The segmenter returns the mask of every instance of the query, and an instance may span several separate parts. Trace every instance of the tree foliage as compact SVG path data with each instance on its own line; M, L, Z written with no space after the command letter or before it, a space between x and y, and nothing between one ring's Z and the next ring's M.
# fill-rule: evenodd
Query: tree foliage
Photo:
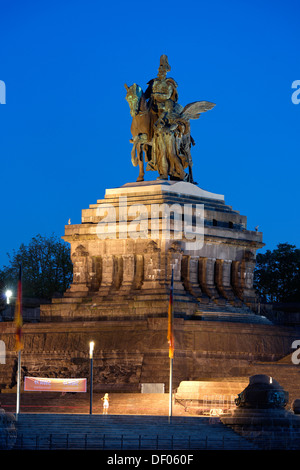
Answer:
M19 271L19 266L22 265L22 278L23 298L29 298L50 299L56 293L63 293L68 287L72 280L72 265L70 257L70 250L67 244L54 235L47 237L38 235L31 240L27 246L22 244L18 250L8 255L9 259L9 265L3 267L0 271L0 283L3 289L9 288L16 291Z
M257 291L260 296L262 301L267 302L300 302L300 250L293 245L286 243L276 245L278 247L272 251L268 250L263 254L257 254L256 267L254 274L254 284Z

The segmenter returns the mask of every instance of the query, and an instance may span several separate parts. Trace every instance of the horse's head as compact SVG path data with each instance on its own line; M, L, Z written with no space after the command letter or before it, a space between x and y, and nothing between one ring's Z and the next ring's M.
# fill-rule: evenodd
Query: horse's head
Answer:
M136 116L139 112L140 106L140 101L142 97L143 93L142 89L139 85L135 84L129 87L125 84L125 87L127 91L126 99L129 105L130 109L130 113L132 117Z

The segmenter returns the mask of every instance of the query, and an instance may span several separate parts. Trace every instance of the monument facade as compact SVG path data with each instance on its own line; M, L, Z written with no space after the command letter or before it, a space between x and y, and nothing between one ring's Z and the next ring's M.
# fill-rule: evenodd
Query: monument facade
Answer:
M174 304L175 314L190 318L198 313L204 305L218 305L247 306L255 308L256 300L253 284L256 250L262 246L262 233L247 230L246 218L225 203L223 196L207 192L190 183L158 180L153 182L129 183L120 188L107 189L104 199L82 211L82 224L66 226L64 239L70 243L73 268L73 283L62 299L53 299L52 305L42 307L41 318L44 322L49 317L61 317L66 321L107 318L112 316L120 318L147 318L151 316L164 317L168 309L169 292L172 268L174 272Z
M82 224L66 226L64 239L70 243L74 270L73 283L63 299L42 310L42 319L61 317L65 319L100 319L104 317L134 318L166 315L172 269L174 270L175 314L187 317L195 315L203 304L214 303L255 306L256 298L253 288L253 271L255 264L256 250L263 246L261 233L247 230L246 218L226 204L222 195L214 194L199 188L193 181L191 148L194 143L190 130L190 120L199 118L201 114L213 108L216 104L206 101L198 101L182 106L178 103L177 82L166 76L171 69L166 55L161 55L157 77L149 81L145 93L138 84L125 85L132 121L132 149L131 158L133 165L140 167L136 183L128 183L119 188L107 189L104 198L82 211ZM144 163L147 171L158 173L157 179L149 182L144 181ZM84 301L84 309L79 300Z
M70 243L73 268L73 283L63 296L40 308L40 323L24 325L23 374L44 377L88 377L88 342L94 340L94 388L112 390L116 387L138 391L142 383L164 383L168 391L169 365L167 335L167 321L171 276L174 275L173 298L175 347L174 366L174 389L183 381L200 380L231 380L252 375L266 365L270 367L289 354L292 341L297 338L293 330L279 328L257 313L253 277L257 250L263 246L262 233L248 229L246 217L226 203L223 195L212 193L199 187L193 179L192 149L194 141L190 131L190 120L215 107L214 103L199 100L181 107L178 101L177 82L167 77L170 67L167 56L163 55L160 60L158 75L149 81L145 93L137 83L126 87L126 98L132 118L132 164L138 167L137 181L106 189L105 196L83 210L80 224L65 226L64 240ZM13 387L15 374L14 327L8 324L0 326L1 337L7 346L7 365L0 381L0 388ZM145 170L154 175L153 181L145 181Z

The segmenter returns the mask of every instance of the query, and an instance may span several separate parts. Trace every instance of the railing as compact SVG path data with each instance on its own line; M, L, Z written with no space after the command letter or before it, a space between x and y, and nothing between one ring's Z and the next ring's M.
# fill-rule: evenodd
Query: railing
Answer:
M218 439L206 435L201 438L192 436L176 437L172 435L167 437L159 435L148 437L140 435L135 436L100 434L97 436L89 434L50 434L46 436L39 434L29 436L27 435L19 434L13 450L123 450L300 450L300 433L295 432L294 436L290 435L274 436L256 436L245 438L242 437L233 439L224 437Z
M182 405L186 412L189 408L193 408L197 410L197 414L212 416L220 416L223 414L228 413L236 408L235 400L237 396L235 395L228 395L214 394L212 395L203 395L202 399L193 399L175 398L175 402Z
M202 406L200 406L200 410L201 410L203 414L208 414L211 416L217 415L221 415L227 413L236 408L235 400L237 395L204 395L203 398Z
M251 443L243 438L239 439L222 438L218 439L206 436L201 439L192 436L176 437L172 435L168 437L159 435L147 437L141 435L131 436L102 434L98 436L86 434L82 434L78 435L66 433L67 434L50 434L46 436L39 434L30 437L22 434L18 435L14 450L66 450L70 449L83 450L150 450L220 450L224 449L239 450L247 449L251 448Z

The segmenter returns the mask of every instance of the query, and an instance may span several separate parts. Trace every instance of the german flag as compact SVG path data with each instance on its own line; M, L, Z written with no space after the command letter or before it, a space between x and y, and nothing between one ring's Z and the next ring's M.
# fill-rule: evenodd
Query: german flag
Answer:
M15 309L15 315L14 319L15 327L15 340L16 350L19 351L23 349L22 334L23 319L22 314L22 269L20 265L19 274L18 284L17 291L17 295Z
M169 302L168 315L168 336L167 336L169 347L169 358L173 358L174 356L174 342L173 321L174 317L173 312L173 269L172 271L171 283L170 292Z

